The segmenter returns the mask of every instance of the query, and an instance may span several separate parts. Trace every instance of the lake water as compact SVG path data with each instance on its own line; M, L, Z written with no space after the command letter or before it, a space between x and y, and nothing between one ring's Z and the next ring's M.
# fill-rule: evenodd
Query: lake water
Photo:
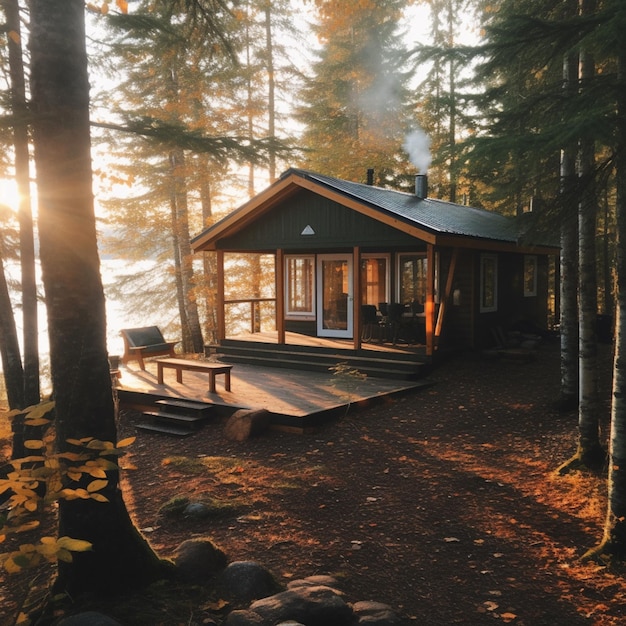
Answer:
M146 320L141 313L126 310L123 302L107 297L106 302L107 326L107 347L110 355L121 355L123 351L123 342L119 334L119 329L150 324L162 325L167 320L172 318L172 311L163 311L164 320ZM126 275L143 273L154 267L155 261L143 261L131 263L124 259L102 259L101 264L101 273L106 295L108 285L112 284L122 275ZM47 326L46 311L44 303L40 301L38 309L39 333L39 345L42 362L46 362L49 352L49 344L47 332ZM12 294L14 298L14 311L20 342L22 335L22 326L20 294ZM7 275L15 280L19 280L19 265L8 265L6 269ZM40 290L42 293L44 288L40 286ZM0 362L0 372L2 367Z

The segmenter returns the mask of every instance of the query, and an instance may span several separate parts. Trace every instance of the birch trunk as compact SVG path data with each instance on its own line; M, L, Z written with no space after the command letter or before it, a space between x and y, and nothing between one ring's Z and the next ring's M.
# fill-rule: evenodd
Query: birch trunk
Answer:
M560 271L560 321L561 359L561 384L559 405L562 410L572 410L578 405L578 342L577 309L578 268L577 247L577 224L575 211L568 206L574 197L575 161L575 148L568 146L561 151L561 191L562 205ZM567 55L564 60L564 90L569 93L576 81L577 59L574 55Z
M617 255L616 263L617 285L616 300L615 355L614 359L609 456L608 505L603 538L599 546L589 551L584 558L598 558L605 554L623 561L626 557L626 42L622 36L618 41L617 52L618 64L617 109L616 182L617 197L616 203Z

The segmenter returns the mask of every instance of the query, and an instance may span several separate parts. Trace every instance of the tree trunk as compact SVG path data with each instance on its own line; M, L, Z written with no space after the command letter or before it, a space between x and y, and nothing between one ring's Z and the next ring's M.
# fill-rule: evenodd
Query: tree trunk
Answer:
M616 331L611 416L611 427L609 452L608 506L603 538L599 546L589 551L584 558L597 558L603 555L609 555L623 561L626 557L626 43L623 37L617 37L616 55L618 60L617 110L616 181L616 214L617 248L616 268L617 280L616 305Z
M275 141L276 137L275 120L276 116L275 93L275 75L273 46L272 23L271 1L265 2L265 23L266 45L266 52L267 58L266 62L268 86L268 136L271 141ZM276 181L276 153L274 148L270 146L269 153L269 180L271 184Z
M15 32L16 38L8 37L8 44L11 90L11 107L14 117L13 127L16 180L20 199L18 215L20 227L20 250L23 332L24 406L36 404L40 401L39 356L38 333L37 296L35 260L35 252L30 189L29 145L26 95L22 49L19 9L18 0L3 0L7 32Z
M24 398L23 371L16 326L6 278L2 256L0 254L0 353L9 407L13 409L18 408L24 408ZM16 451L19 457L24 456L23 452L22 429L19 422L14 420L13 424L14 428L14 458L19 458L15 455Z
M170 161L173 189L173 228L175 235L174 240L176 248L175 253L177 260L177 277L179 277L180 292L179 303L181 309L181 321L183 325L183 342L184 350L188 352L199 353L203 352L204 344L200 323L196 298L194 291L195 284L192 260L188 215L185 156L182 149L177 148L170 153Z
M116 442L116 427L106 344L105 302L100 273L92 190L89 123L89 96L83 0L31 0L31 90L39 205L40 255L48 318L52 380L56 404L57 448L62 451L74 449L67 440L71 438L93 437L106 441ZM101 492L109 501L102 504L91 500L60 501L59 509L59 535L92 542L93 551L74 554L73 562L59 564L57 587L73 596L87 592L99 594L126 591L163 577L164 566L133 526L121 496L118 471L109 471L107 488Z
M575 210L568 208L574 198L575 178L575 149L569 145L561 151L561 194L562 202L560 272L561 279L560 290L561 383L559 406L563 411L572 410L578 406L578 361L577 292L578 281L577 240L577 223ZM569 94L576 83L577 59L574 55L568 55L564 60L564 90Z
M580 141L578 165L579 192L578 217L578 327L579 343L578 348L579 376L578 423L578 442L576 454L559 468L561 472L583 468L599 470L605 465L606 454L600 442L599 416L601 409L598 386L598 369L596 328L597 324L597 289L596 234L597 202L594 181L594 140L584 136ZM586 89L589 80L593 77L594 67L593 58L582 50L579 56L580 78L580 89Z

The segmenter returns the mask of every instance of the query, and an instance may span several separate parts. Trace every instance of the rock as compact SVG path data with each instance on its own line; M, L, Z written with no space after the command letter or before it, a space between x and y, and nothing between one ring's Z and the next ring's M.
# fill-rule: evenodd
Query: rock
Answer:
M401 623L399 616L386 604L370 601L361 601L353 604L353 610L358 619L358 625L369 626L399 626Z
M93 611L88 611L62 618L58 623L57 621L58 626L121 626L121 624L115 620L101 613Z
M258 563L251 561L236 561L229 564L220 575L220 584L223 585L226 595L231 598L241 602L248 603L254 600L266 597L277 592L280 588L273 576L269 571Z
M257 601L251 604L250 610L258 614L269 624L275 624L290 620L303 623L307 626L346 626L354 621L354 613L336 591L329 587L323 586L300 586Z
M199 502L191 502L183 509L183 515L192 519L204 519L210 516L211 510L206 504Z
M202 583L224 568L227 562L225 554L208 539L204 538L187 540L181 543L176 552L173 559L176 566L178 575L186 582Z
M260 615L249 610L235 610L228 614L223 626L265 626L265 623L263 619Z
M338 582L334 577L327 575L314 575L302 579L298 579L291 581L287 584L287 589L292 589L300 587L323 586L329 587L340 593L337 588Z
M251 437L259 435L265 431L269 426L270 416L269 412L263 409L256 410L240 409L231 415L226 422L224 429L225 436L231 440L241 442Z

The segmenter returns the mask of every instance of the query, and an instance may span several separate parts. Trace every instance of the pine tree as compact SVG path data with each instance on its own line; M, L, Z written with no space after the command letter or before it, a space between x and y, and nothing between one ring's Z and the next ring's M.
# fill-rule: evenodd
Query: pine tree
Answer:
M407 56L398 34L398 22L405 3L400 0L360 1L318 0L317 5L320 22L314 27L322 46L302 94L303 105L298 115L305 126L302 141L304 165L321 173L357 181L365 181L367 169L374 168L378 184L400 185L399 175L409 170L402 148L404 138L410 127L406 88L408 73L403 70Z

